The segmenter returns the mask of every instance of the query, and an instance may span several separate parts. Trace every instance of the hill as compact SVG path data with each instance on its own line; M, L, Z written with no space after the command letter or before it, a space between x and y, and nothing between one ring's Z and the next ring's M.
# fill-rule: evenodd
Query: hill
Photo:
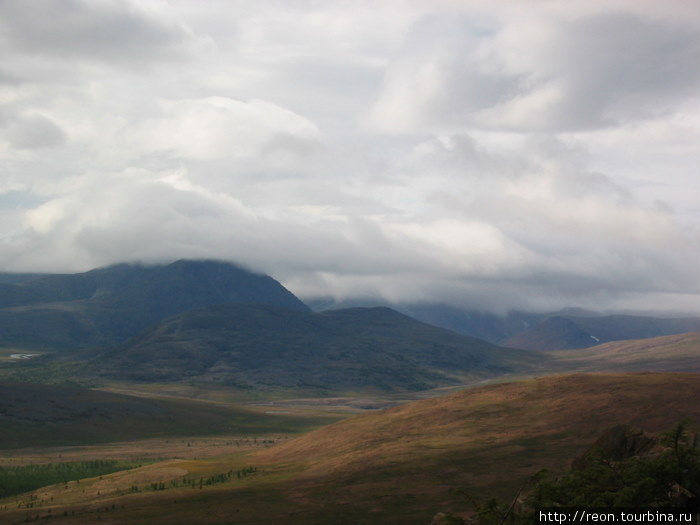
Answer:
M537 456L549 451L563 458L574 458L576 450L595 438L613 423L634 425L653 432L668 428L687 416L700 424L700 406L694 401L700 393L700 374L638 373L634 374L580 374L542 377L536 379L471 388L446 396L418 401L345 420L314 431L264 453L268 460L291 462L308 460L315 470L359 470L380 465L388 466L407 461L418 453L438 459L459 449L469 449L478 444L479 454L493 455L497 450L507 451L522 465L531 464ZM516 457L518 448L528 453Z
M171 315L194 308L216 304L269 304L300 311L308 311L307 307L290 292L269 276L259 275L225 262L181 260L167 265L147 266L122 264L78 274L42 276L19 284L0 284L0 345L43 350L81 348L109 345L124 341L145 328Z
M0 384L0 449L36 446L72 445L129 440L161 436L183 436L234 433L239 434L298 431L321 422L297 417L267 415L237 407L185 400L152 399L77 388L21 383L4 383Z
M700 318L661 318L625 315L595 316L558 316L548 317L531 328L513 336L502 344L509 347L546 351L551 350L585 348L612 341L649 338L668 335L700 331Z
M269 389L289 388L318 392L423 390L441 385L456 384L466 379L483 378L534 367L543 361L542 356L531 352L507 349L422 323L387 308L358 308L311 313L261 305L219 305L193 310L171 317L120 347L96 359L91 366L103 376L115 379L137 381L179 381L185 379L216 382L244 388Z
M700 333L686 333L654 338L611 342L589 348L551 352L551 356L556 358L555 366L562 370L620 372L654 371L659 372L700 372Z
M700 394L700 376L695 374L663 374L610 374L553 376L512 383L505 383L469 389L448 396L419 401L352 418L324 427L257 455L260 461L303 466L310 493L317 496L316 504L321 504L319 487L327 482L329 494L343 495L337 505L373 505L372 501L385 501L394 514L385 522L406 523L428 523L435 511L434 502L444 502L443 510L462 512L473 510L472 502L496 497L509 501L529 476L544 468L560 472L576 457L586 450L607 429L617 424L630 424L652 432L666 431L688 416L696 427L700 422L700 407L695 401ZM365 523L382 523L367 519Z

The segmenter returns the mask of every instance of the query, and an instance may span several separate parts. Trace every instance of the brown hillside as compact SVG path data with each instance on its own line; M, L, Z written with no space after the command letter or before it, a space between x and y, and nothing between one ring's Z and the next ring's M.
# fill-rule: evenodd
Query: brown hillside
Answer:
M629 423L651 432L665 430L687 416L700 423L700 376L693 374L641 374L607 375L606 374L553 376L520 382L492 385L463 391L446 397L424 400L345 420L317 430L278 447L262 452L257 458L272 462L301 463L308 465L308 474L332 473L337 476L351 475L356 479L372 478L380 471L402 472L423 484L440 473L444 479L453 478L455 483L506 493L514 490L529 475L541 468L560 468L594 441L606 429L618 423ZM410 468L417 463L426 467L423 472Z

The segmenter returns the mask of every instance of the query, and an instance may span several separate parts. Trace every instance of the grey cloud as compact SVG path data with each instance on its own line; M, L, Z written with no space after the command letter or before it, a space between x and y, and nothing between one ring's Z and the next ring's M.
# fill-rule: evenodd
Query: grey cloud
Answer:
M90 59L104 61L115 61L139 63L151 57L174 56L171 49L186 40L187 36L183 28L162 23L142 10L137 3L106 0L95 1L67 0L59 2L44 0L25 2L18 0L6 0L0 3L0 34L7 48L18 50L31 56L42 55L73 59Z
M60 146L66 143L67 139L66 133L50 119L41 115L30 115L21 117L11 122L5 131L5 135L10 144L14 147L21 150L28 149L36 149Z
M700 81L700 43L697 37L697 28L680 21L651 20L631 13L605 13L564 24L559 28L556 45L549 47L541 57L548 80L562 82L563 95L559 103L551 107L550 125L557 129L576 129L611 125L628 121L652 117L669 110L678 98L696 97Z
M495 29L485 30L473 24L468 16L441 13L425 16L414 25L401 52L387 70L379 96L372 110L371 117L375 125L380 128L396 130L406 127L411 131L426 126L442 129L471 122L476 112L493 107L512 98L520 92L524 75L506 71L500 62L500 58L488 52L485 47L495 36Z
M700 81L700 43L697 37L698 29L692 21L648 18L645 14L612 10L570 18L552 15L525 19L525 24L534 23L541 36L534 40L516 18L495 18L481 25L475 25L470 14L442 13L425 17L411 31L404 49L387 71L382 89L371 115L374 124L380 128L406 132L429 129L448 132L466 126L502 130L559 132L600 128L658 116L670 111L679 100L696 98Z

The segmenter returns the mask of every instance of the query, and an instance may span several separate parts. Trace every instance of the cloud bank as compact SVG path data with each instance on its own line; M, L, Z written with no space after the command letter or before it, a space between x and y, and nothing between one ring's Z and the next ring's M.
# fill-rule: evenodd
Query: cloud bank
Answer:
M300 296L380 297L393 301L436 301L483 309L585 307L601 309L668 309L700 312L700 182L697 172L700 149L700 13L691 0L651 1L452 2L235 2L111 1L7 1L0 3L0 44L5 53L0 68L0 271L78 271L121 261L164 261L185 257L221 257L272 274Z

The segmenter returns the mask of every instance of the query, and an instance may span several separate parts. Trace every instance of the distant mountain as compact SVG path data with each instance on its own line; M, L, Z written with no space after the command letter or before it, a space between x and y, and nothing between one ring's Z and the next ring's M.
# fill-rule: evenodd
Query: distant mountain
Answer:
M696 331L700 331L700 317L667 318L641 315L608 315L578 308L566 308L555 312L541 313L514 310L501 314L438 303L393 303L379 299L359 299L337 300L330 298L307 299L306 303L315 311L362 306L387 306L418 320L465 335L476 337L500 346L537 350L548 350L590 347L604 342L654 337Z
M455 331L462 334L486 340L495 344L500 344L515 334L527 329L538 322L543 318L543 314L517 311L511 311L506 314L500 315L482 311L467 310L444 304L418 304L403 305L398 309L408 315L424 322Z
M605 342L648 338L689 332L700 331L700 318L678 318L672 319L624 315L611 315L609 316L591 316L569 317L557 316L549 317L533 327L508 339L503 345L510 347L538 350L550 350L584 348L591 347Z
M545 319L534 327L509 338L504 344L509 347L545 350L554 350L564 348L584 348L599 344L600 339L593 336L573 320L559 316L554 316Z
M218 382L244 388L297 389L324 392L371 389L386 391L417 390L458 383L466 378L483 378L532 367L542 363L542 356L531 352L499 348L489 343L425 324L387 308L359 308L312 313L270 306L220 305L185 312L167 319L124 345L95 360L92 366L104 376L135 381L175 381L187 379Z
M109 345L123 341L149 326L171 315L194 308L218 304L267 304L304 312L309 308L271 277L253 273L226 262L181 260L167 265L147 266L122 264L76 274L42 276L19 284L0 284L0 344L4 346L14 345L29 348L62 349Z
M594 347L556 351L549 354L558 360L554 363L561 371L612 372L638 372L642 371L657 372L700 372L700 333L683 333L653 338L609 342Z
M545 318L546 314L515 311L500 315L484 311L463 308L441 303L394 303L377 299L359 299L337 300L330 298L317 298L304 301L315 311L333 310L354 307L386 306L420 321L465 335L485 340L494 344L500 344L514 335L530 328Z

